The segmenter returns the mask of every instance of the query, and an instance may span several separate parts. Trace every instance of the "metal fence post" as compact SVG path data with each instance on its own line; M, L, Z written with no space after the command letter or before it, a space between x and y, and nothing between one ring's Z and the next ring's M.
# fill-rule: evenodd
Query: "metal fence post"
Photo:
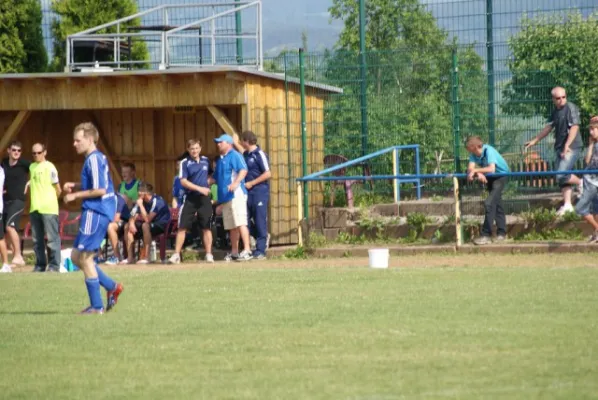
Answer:
M495 91L494 62L493 30L493 0L486 0L486 28L487 63L488 107L488 123L489 141L490 145L495 146Z
M368 151L368 120L367 113L368 109L367 100L367 80L366 45L366 35L365 28L366 30L365 9L365 0L359 0L359 24L360 46L359 56L360 64L360 94L361 116L361 134L362 138L361 142L362 150L362 156L366 155Z
M236 42L237 64L243 64L243 42L241 38L237 37ZM235 27L237 36L242 36L242 27L241 12L239 11L235 13ZM235 0L238 4L241 0Z
M459 91L458 56L458 51L455 47L452 54L452 98L453 120L454 151L454 168L457 173L461 173L460 150L460 108Z
M392 156L393 160L393 174L395 177L399 175L399 153L398 149L394 148ZM394 199L395 204L398 204L400 200L400 196L399 187L400 187L399 178L395 178L393 181L393 185Z
M299 53L300 86L301 106L301 128L302 136L301 134L302 142L302 175L307 176L307 132L306 109L305 77L304 53L304 49L300 48ZM303 214L305 219L309 220L309 204L307 183L303 187L303 210L304 210Z

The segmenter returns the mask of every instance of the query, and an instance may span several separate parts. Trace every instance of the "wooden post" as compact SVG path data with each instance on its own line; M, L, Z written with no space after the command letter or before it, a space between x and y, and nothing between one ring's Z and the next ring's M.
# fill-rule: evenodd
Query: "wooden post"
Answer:
M19 111L9 127L3 134L0 140L0 154L4 154L4 150L6 149L13 139L17 137L19 133L31 115L31 111Z
M462 241L461 218L460 206L459 193L459 185L458 178L454 177L453 178L454 191L455 209L455 217L456 239L456 245L458 249L462 245Z
M303 212L302 196L303 194L303 185L301 182L297 182L297 207L298 229L298 245L303 247L303 234L302 230Z
M393 169L393 175L396 176L398 175L398 166L397 162L398 156L398 150L394 149L392 153ZM394 178L396 179L393 179L393 185L394 201L396 205L399 201L399 197L398 193L399 187L399 182L398 178Z

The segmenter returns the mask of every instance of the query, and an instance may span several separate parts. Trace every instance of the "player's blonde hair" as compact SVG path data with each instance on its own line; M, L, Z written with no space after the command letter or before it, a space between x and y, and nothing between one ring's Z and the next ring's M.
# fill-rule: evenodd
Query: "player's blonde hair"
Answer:
M97 128L93 123L89 122L85 122L76 126L74 130L75 135L78 131L82 131L84 136L93 138L95 144L96 143L97 143L99 139L99 132Z

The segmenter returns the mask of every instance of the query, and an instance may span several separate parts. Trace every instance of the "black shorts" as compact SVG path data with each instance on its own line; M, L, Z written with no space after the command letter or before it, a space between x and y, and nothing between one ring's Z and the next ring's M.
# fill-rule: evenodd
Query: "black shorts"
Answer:
M116 223L118 227L117 228L117 237L120 238L124 237L125 233L125 228L128 222L128 221L121 220L117 223Z
M165 226L160 224L156 224L152 222L151 224L150 222L150 230L152 238L161 234L165 232ZM135 226L137 230L136 234L134 236L135 239L140 239L143 237L143 233L142 229L143 221L137 220L135 222Z
M179 212L178 228L185 230L190 230L192 227L196 217L200 228L201 229L211 229L212 206L210 197L206 196L186 196L184 203Z
M18 230L20 226L20 219L24 211L25 202L19 200L12 200L4 203L3 220L3 225L4 231L7 227L11 227Z

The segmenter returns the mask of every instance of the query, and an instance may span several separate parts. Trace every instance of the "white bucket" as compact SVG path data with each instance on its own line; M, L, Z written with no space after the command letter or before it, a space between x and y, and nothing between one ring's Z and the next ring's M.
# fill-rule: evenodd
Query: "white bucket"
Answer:
M389 260L389 249L368 249L369 259L369 264L370 268L384 269L388 268Z

